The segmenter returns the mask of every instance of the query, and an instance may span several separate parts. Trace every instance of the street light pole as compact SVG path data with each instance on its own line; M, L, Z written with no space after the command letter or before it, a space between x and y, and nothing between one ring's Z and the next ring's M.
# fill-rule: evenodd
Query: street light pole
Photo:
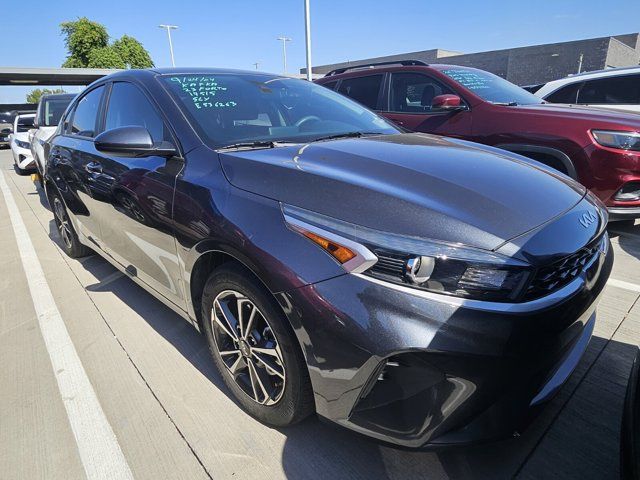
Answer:
M283 47L283 73L286 74L287 72L287 68L286 47L286 42L288 42L292 40L291 38L285 36L281 36L277 38L277 40L282 41Z
M309 7L310 0L304 0L305 26L306 55L306 76L308 81L312 81L311 51L311 37L310 14L310 5Z
M257 62L253 63L253 64L255 68L255 70L259 70L258 69L260 63L258 62Z
M174 55L173 51L172 40L170 31L178 28L178 26L161 24L159 27L160 28L166 29L168 37L170 52L172 67L175 67Z

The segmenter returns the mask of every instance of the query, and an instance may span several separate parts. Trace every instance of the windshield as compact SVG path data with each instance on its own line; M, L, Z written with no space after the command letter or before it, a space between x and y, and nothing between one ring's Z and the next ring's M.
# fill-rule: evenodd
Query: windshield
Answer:
M516 105L526 105L543 103L543 100L512 83L500 77L485 71L472 69L460 68L451 68L442 70L443 73L458 83L483 99L489 102L497 104Z
M173 75L161 77L170 92L178 102L196 130L211 147L216 148L242 143L265 141L270 142L308 142L335 135L360 133L365 134L373 133L390 134L400 132L384 119L353 101L322 86L302 80L250 74L200 74L196 75Z

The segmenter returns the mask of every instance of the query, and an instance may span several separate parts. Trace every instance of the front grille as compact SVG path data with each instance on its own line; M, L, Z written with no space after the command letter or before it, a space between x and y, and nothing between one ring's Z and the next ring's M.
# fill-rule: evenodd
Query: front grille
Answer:
M601 237L589 246L588 246L564 258L549 265L542 267L537 270L526 291L524 296L524 300L532 300L549 294L568 284L590 265L594 259L598 256L602 243L607 241L606 237Z
M391 277L397 281L402 281L404 277L404 268L407 258L393 255L386 252L375 251L378 260L370 270L371 273L383 276L384 277Z

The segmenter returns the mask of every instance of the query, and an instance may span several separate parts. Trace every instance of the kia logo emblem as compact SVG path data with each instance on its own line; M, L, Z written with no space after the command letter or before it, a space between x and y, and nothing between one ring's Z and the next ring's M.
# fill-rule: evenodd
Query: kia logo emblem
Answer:
M597 216L593 211L589 211L584 213L580 216L579 221L584 228L587 228L596 221L598 217Z

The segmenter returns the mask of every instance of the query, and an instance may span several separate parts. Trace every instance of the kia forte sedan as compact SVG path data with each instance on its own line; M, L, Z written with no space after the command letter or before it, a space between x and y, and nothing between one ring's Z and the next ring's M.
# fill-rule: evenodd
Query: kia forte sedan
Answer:
M575 181L530 159L490 147L430 135L402 133L384 119L351 100L314 83L262 73L203 69L123 71L97 80L71 103L49 145L45 188L66 253L74 258L95 251L187 320L205 336L215 366L240 405L257 419L271 426L288 426L316 412L319 416L377 439L408 447L466 443L512 435L522 429L563 384L582 356L593 330L598 300L609 275L613 259L605 227L608 215L600 202Z

